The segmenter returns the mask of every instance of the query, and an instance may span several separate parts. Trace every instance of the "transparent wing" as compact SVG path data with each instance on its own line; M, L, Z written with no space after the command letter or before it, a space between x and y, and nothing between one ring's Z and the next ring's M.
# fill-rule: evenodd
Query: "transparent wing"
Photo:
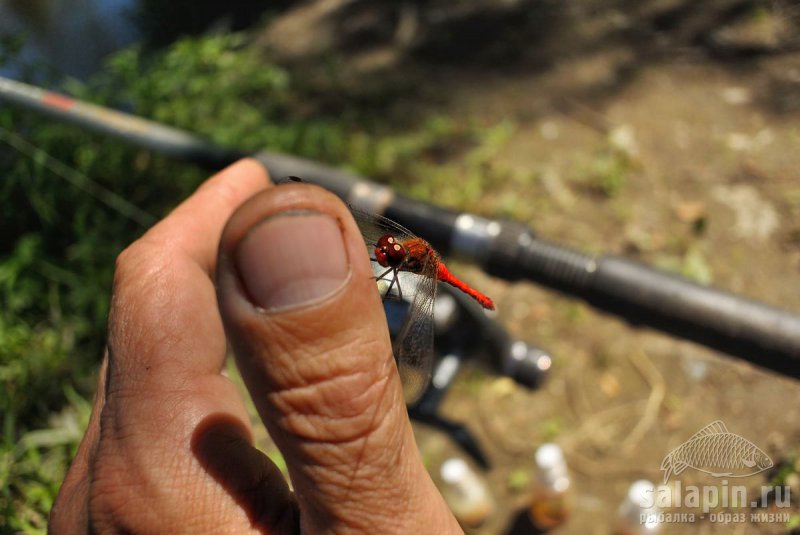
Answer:
M406 403L412 404L418 400L429 384L432 372L434 354L433 350L434 330L433 311L436 287L436 281L434 277L410 274L415 279L416 285L415 291L408 315L402 328L395 340L393 348L399 372L403 386Z
M389 298L399 298L398 283L404 299L411 303L405 320L394 341L393 348L407 403L412 404L422 395L430 381L433 365L433 347L434 333L433 310L436 288L436 257L432 254L419 273L401 272ZM402 241L418 238L404 227L386 218L350 207L372 258L374 251L374 247L380 237L389 233ZM386 269L373 261L372 266L376 276L381 275ZM379 281L385 292L390 281Z

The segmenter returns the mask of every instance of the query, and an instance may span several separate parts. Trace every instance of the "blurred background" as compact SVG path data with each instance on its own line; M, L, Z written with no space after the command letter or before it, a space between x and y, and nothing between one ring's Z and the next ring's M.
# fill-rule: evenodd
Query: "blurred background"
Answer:
M797 0L540 0L276 1L271 3L132 0L0 0L0 74L202 134L218 143L251 151L267 148L316 159L380 181L411 197L490 217L509 218L533 227L542 235L592 253L614 252L793 311L800 311L800 7ZM543 502L534 452L544 443L558 443L568 468L569 494L554 533L622 533L618 513L634 480L661 481L663 457L715 419L758 446L774 460L775 469L736 481L754 489L766 484L791 486L791 508L759 510L788 513L779 519L724 524L705 519L659 526L663 533L788 533L800 529L797 498L800 494L800 385L797 381L648 329L635 329L580 302L528 283L494 280L470 265L456 263L455 271L497 301L499 322L515 337L548 349L553 365L542 388L527 390L475 363L467 367L445 397L440 413L466 424L489 456L491 469L478 467L445 433L421 424L416 431L427 465L444 492L452 492L453 459L463 459L489 497L476 514L460 516L469 534L536 533L528 512ZM0 533L45 533L48 512L86 424L103 345L115 255L187 195L208 175L205 171L0 103L0 420ZM713 483L706 474L687 469L683 484ZM105 190L130 201L138 212L108 201ZM279 454L263 434L259 443L280 463Z

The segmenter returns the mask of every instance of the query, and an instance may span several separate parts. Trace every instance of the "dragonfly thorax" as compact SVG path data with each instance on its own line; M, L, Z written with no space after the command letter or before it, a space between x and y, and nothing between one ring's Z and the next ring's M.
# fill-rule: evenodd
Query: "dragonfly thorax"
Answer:
M406 248L403 244L396 240L394 236L387 234L380 237L375 246L375 257L378 263L384 267L389 267L400 268L403 264L408 254Z

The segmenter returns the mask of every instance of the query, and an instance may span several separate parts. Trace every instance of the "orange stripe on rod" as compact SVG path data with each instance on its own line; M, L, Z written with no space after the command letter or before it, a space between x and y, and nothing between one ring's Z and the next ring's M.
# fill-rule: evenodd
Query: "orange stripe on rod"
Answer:
M50 92L46 92L41 99L41 102L49 106L67 111L75 105L76 101L66 96Z

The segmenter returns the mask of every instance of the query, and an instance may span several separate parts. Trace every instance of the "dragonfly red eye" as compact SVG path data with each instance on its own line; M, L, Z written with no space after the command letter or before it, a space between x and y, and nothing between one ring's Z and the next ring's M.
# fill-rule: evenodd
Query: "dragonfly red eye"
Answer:
M403 262L407 255L406 248L401 244L392 236L387 234L382 236L377 242L375 246L375 257L379 264L385 267L399 267Z

